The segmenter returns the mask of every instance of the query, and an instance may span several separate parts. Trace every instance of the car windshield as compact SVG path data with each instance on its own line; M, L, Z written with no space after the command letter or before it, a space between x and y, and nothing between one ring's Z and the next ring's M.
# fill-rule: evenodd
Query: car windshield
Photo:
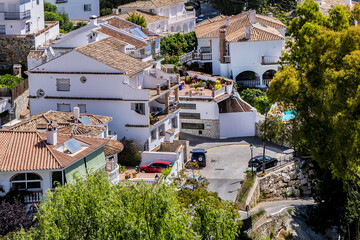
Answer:
M197 158L200 156L203 156L203 153L194 153L193 152L192 157Z

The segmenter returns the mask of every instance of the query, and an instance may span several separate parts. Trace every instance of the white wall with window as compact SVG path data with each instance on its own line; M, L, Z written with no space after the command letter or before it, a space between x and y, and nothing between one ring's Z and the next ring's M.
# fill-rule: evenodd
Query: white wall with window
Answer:
M63 11L67 13L68 14L70 19L77 20L89 20L89 17L93 15L100 16L100 5L99 0L69 0L61 1L61 2L57 0L45 0L57 6L59 11Z

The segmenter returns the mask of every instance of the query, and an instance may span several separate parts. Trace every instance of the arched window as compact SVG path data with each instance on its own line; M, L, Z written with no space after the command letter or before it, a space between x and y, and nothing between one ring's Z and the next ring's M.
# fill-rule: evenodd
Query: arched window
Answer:
M28 189L26 190L37 189L41 189L41 184L42 178L38 174L30 173L22 173L13 176L10 181L11 183L11 187L16 189L23 190Z

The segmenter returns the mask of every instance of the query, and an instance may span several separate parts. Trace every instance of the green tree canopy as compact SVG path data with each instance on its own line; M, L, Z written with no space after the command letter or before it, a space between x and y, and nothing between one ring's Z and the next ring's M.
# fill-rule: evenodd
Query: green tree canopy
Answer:
M147 25L146 21L144 17L134 13L133 14L129 16L126 20L136 24L142 27L146 28L147 26Z
M0 87L5 87L11 90L12 89L18 85L19 83L23 81L23 78L20 78L16 76L14 76L10 74L7 74L0 76Z
M71 31L75 29L73 24L70 20L67 13L63 12L58 12L56 6L46 2L44 4L44 9L45 21L59 21L59 27L61 32L66 33Z
M173 55L179 56L185 53L189 52L193 50L197 47L197 39L195 33L196 32L191 32L184 34L178 33L171 35L165 37L161 39L161 51L163 54L167 54L170 56L175 56Z
M259 89L245 89L242 91L240 91L240 94L241 98L252 106L256 108L259 113L264 114L268 111L270 110L271 105L265 92L264 92Z

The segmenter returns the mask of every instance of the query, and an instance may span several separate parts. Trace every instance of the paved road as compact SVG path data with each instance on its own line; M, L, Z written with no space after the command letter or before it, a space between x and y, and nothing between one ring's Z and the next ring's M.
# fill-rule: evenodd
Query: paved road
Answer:
M262 202L257 205L253 210L252 208L252 212L255 212L263 207L266 211L268 216L280 213L282 211L288 208L298 206L303 206L314 205L316 204L312 198L308 198L309 199L284 200L280 201Z
M199 148L207 149L207 166L198 172L209 180L209 190L218 192L220 198L226 200L235 201L238 189L240 189L243 180L244 180L246 173L245 173L251 154L249 146L250 143L254 144L255 148L252 156L261 155L262 151L261 143L258 138L245 138L239 139L217 140L194 138L187 135L187 139L190 140L190 149ZM267 148L266 155L273 157L279 158L282 154L280 149L271 148Z

